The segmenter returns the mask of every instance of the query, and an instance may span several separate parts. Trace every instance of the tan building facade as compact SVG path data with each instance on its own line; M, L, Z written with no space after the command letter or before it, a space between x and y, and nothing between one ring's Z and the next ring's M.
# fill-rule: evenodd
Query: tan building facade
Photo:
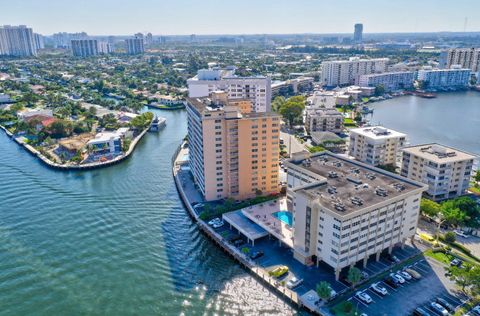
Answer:
M449 198L454 198L464 194L468 187L472 173L472 169L476 156L452 148L437 144L427 144L403 148L401 175L416 181L422 182L428 185L428 189L424 194L429 198L435 201L439 201Z
M406 134L401 133L379 126L373 127L366 127L350 129L349 146L349 155L360 161L376 166L381 165L396 165L396 159L400 149L406 145Z
M215 200L225 198L240 200L260 195L279 193L279 176L278 178L280 116L274 113L259 113L251 112L252 105L250 100L228 100L226 92L214 92L207 98L187 98L189 153L190 167L196 183L206 200Z

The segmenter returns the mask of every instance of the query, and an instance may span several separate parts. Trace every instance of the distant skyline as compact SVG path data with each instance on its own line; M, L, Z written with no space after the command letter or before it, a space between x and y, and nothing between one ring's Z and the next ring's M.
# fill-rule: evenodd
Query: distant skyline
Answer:
M312 0L245 0L238 2L223 0L79 0L3 0L0 12L0 23L14 25L24 24L33 28L35 32L48 35L58 32L86 32L90 35L131 35L138 32L150 32L155 35L224 34L282 34L305 33L353 33L354 23L363 23L365 33L443 32L480 31L480 1L464 0L451 1L443 0L406 0L398 1L376 0L340 0L336 1Z

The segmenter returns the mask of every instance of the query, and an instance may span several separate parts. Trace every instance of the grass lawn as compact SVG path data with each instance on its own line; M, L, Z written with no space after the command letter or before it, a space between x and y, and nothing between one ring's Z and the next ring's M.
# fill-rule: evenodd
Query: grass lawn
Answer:
M454 259L455 258L459 258L464 261L474 265L478 264L472 259L461 253L457 252L454 253L455 255L448 254L448 255L442 252L434 252L430 249L423 253L425 254L425 255L430 257L449 266L450 265L450 261Z
M450 265L450 261L454 258L452 255L446 255L445 253L439 252L434 252L430 249L426 251L425 250L424 254L434 259L447 265Z

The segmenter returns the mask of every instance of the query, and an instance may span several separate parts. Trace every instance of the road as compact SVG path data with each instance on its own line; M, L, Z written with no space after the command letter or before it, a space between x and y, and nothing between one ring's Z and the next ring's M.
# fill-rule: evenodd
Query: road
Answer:
M293 153L302 151L306 149L304 145L300 143L301 142L292 135L281 131L280 134L281 139L283 139L286 149L287 153ZM292 148L290 152L290 144Z
M466 247L471 251L474 256L480 257L480 237L472 236L471 235L466 238L456 235L456 241L460 243ZM418 231L420 233L426 233L432 235L436 233L437 226L433 224L421 219L419 222ZM444 233L448 230L440 229L441 233Z

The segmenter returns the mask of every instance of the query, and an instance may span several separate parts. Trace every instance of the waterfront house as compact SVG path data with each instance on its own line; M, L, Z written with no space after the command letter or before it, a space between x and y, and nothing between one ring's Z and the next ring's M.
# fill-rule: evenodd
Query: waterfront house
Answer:
M95 138L88 141L87 146L90 152L94 154L113 154L122 152L122 147L121 136L116 132L103 132L105 133L100 133L95 136Z

